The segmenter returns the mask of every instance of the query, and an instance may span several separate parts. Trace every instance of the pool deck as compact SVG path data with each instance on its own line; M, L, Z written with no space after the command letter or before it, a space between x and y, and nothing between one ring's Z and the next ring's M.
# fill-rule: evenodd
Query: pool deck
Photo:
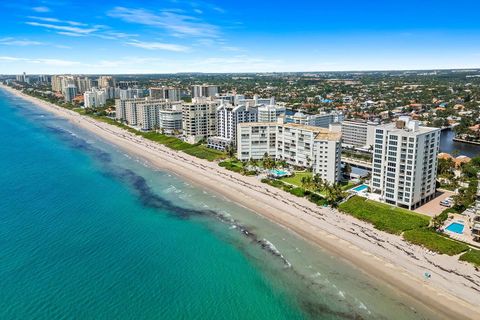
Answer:
M447 219L444 224L444 233L450 237L450 238L462 241L476 247L480 247L480 243L474 241L471 232L471 223L469 217L461 214L451 214L448 216L453 216L452 220L451 218ZM464 224L463 234L460 234L452 231L446 230L446 227L455 222Z

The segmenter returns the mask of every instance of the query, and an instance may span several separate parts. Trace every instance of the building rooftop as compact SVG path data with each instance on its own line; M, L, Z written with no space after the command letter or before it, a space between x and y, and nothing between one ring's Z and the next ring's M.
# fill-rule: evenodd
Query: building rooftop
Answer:
M341 140L341 132L332 131L326 128L305 125L293 123L264 122L250 122L248 123L240 123L239 125L242 127L248 127L265 126L274 127L281 126L285 128L294 128L302 130L310 131L316 134L315 139L316 140L339 141Z

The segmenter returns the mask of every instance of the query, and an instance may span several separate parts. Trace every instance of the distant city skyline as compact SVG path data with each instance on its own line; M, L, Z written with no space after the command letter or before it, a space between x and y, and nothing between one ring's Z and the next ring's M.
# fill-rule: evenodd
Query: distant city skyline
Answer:
M203 72L208 73L237 72L280 72L394 70L480 68L480 25L476 16L480 5L472 0L462 0L455 2L425 0L420 3L410 0L399 2L370 1L366 4L357 1L327 2L298 1L294 2L228 1L185 1L181 0L159 1L104 1L100 3L91 1L19 1L0 4L0 14L3 24L0 34L0 74L37 73L71 73L94 74Z

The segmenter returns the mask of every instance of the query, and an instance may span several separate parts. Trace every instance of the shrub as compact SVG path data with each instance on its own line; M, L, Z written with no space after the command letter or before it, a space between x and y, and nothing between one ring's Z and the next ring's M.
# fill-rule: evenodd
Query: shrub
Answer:
M288 191L292 194L298 197L304 197L305 195L305 191L304 189L299 187L294 187L296 188L292 188Z

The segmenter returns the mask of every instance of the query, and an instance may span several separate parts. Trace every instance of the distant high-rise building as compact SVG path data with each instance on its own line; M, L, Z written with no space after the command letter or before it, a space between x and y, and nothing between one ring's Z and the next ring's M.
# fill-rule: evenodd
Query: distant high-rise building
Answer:
M51 79L51 83L52 91L57 92L62 92L62 84L61 82L62 76L56 75L52 75Z
M343 113L334 111L329 113L323 112L318 114L310 115L305 114L298 112L293 115L286 115L286 123L295 123L304 125L321 127L325 128L329 128L330 124L342 122L344 118Z
M87 108L96 108L104 106L106 102L106 93L104 89L103 90L99 90L95 88L91 88L93 89L84 93L84 107Z
M258 122L276 122L277 120L280 116L284 116L286 112L286 110L285 106L271 104L267 105L263 105L259 107L258 108Z
M209 97L214 97L218 94L219 90L218 91L218 86L214 85L202 84L204 85L196 85L192 86L192 98Z
M149 89L150 98L155 99L165 99L171 101L179 101L181 96L180 89L172 87L153 87Z
M152 99L148 97L147 98L135 99L125 99L127 100L116 99L115 103L116 109L116 120L125 121L128 125L136 127L141 130L164 129L165 133L169 133L180 132L182 127L182 109L181 104L169 102L163 99Z
M127 88L129 89L120 89L119 92L119 97L121 100L134 99L144 98L145 97L145 93L143 89ZM151 99L155 99L157 98L153 98Z
M182 125L183 132L186 136L187 141L191 143L195 143L203 139L208 139L208 138L216 135L216 112L219 102L217 101L206 99L193 99L193 103L187 103L183 104Z
M375 128L380 124L376 122L367 121L359 119L354 120L344 120L342 123L342 136L343 144L345 145L357 147L371 147L374 143Z
M76 86L73 84L68 84L64 89L63 93L65 102L72 102L73 100L76 96L78 91L77 90Z
M91 84L91 80L87 77L76 77L76 85L79 93L83 93L91 89L92 88Z
M116 82L116 87L117 87L121 89L136 88L139 84L139 82L135 80L124 80Z
M98 87L101 88L115 87L115 79L111 76L100 76L98 79Z
M382 200L388 203L412 209L416 208L431 199L435 197L436 187L437 162L440 140L440 129L420 126L418 121L412 120L408 117L402 117L394 123L379 126L375 128L371 186L373 192L379 192Z

